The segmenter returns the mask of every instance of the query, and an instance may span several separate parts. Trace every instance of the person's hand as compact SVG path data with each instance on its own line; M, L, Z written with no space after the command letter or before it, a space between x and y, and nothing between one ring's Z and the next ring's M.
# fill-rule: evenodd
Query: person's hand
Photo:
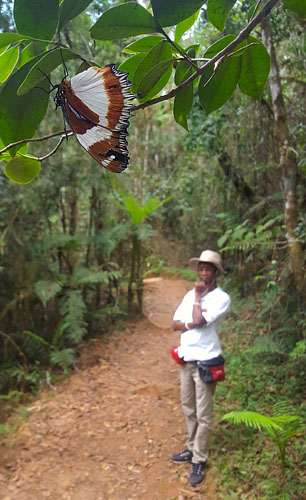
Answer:
M202 282L196 282L194 287L195 289L195 295L196 299L200 299L205 293L206 292L208 287L207 286L205 283L201 281Z

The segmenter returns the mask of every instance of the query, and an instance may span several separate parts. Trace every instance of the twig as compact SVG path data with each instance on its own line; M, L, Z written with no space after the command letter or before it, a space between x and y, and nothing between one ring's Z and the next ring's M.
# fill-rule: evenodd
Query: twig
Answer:
M258 46L261 44L254 42L252 43L251 43L243 47L242 47L236 51L234 51L228 55L229 57L234 56L245 50L245 49L250 47L253 46Z
M56 388L53 384L52 386L51 379L48 369L47 371L46 369L46 384L50 387L51 387L52 390L56 391Z
M181 51L179 47L173 42L164 30L159 25L158 27L159 31L163 34L169 43L175 48L177 52L181 54L184 60L186 60L197 72L199 68L197 65L193 63L193 61L188 55Z
M53 150L46 155L42 157L38 158L36 159L41 162L43 161L51 156L56 153L56 152L59 148L64 140L69 136L73 135L72 131L71 133L62 135L62 136L60 140Z
M10 335L0 330L0 335L1 335L9 341L15 348L20 356L21 357L22 357L26 366L28 365L28 363L27 359L25 355L21 350L18 345L12 338Z
M258 0L256 5L251 16L250 20L252 20L254 17L257 11L259 6L262 1L263 0Z
M197 70L197 72L192 75L178 86L167 94L134 106L133 111L146 108L160 102L173 98L182 90L195 80L199 75L204 73L209 67L213 65L222 58L228 56L232 52L234 48L247 38L251 31L260 23L262 19L268 15L271 10L280 0L268 0L266 4L261 9L258 14L254 17L232 42Z
M66 131L62 131L47 135L39 138L23 139L10 144L6 146L1 150L0 151L0 155L7 151L7 150L11 149L16 146L27 143L34 142L40 142L60 135L71 135L73 131L69 130L68 129L67 134L66 133Z

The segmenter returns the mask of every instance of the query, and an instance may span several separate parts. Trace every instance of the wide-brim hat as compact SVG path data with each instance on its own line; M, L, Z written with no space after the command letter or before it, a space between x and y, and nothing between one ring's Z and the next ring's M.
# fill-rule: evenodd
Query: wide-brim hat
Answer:
M221 262L221 256L216 252L210 250L206 250L201 253L201 254L199 258L191 258L189 262L190 269L197 271L199 262L207 262L213 264L217 268L220 273L225 274L225 272L223 269Z

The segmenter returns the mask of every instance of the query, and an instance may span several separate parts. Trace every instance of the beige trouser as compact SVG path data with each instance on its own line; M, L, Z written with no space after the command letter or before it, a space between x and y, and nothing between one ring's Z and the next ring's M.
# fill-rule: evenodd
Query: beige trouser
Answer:
M213 396L215 389L216 383L206 384L200 378L198 368L192 363L187 363L181 366L181 402L184 415L186 420L189 437L187 444L188 449L193 453L193 457L192 461L195 463L205 462L208 457L208 443L212 424L213 406Z

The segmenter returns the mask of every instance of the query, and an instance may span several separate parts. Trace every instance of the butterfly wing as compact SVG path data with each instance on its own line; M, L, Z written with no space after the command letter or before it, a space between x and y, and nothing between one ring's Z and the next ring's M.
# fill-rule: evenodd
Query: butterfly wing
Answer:
M125 101L135 98L129 89L132 85L127 79L127 74L119 71L113 64L102 68L92 67L83 72L72 77L70 82L65 79L59 86L59 92L65 95L62 106L66 118L79 142L94 159L104 167L114 172L120 172L127 167L129 159L127 145L128 128L132 104Z

